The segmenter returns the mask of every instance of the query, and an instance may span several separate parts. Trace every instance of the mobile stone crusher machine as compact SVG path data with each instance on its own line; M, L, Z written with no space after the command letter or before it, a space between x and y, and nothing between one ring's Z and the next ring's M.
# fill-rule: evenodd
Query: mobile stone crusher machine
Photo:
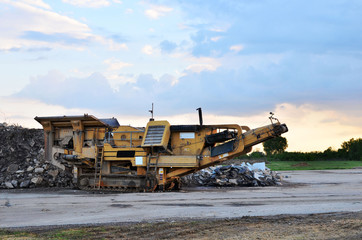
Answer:
M100 119L87 114L80 116L34 117L43 127L45 138L45 158L60 167L64 168L64 164L72 167L79 188L87 190L98 190L103 189L128 192L137 191L153 191L157 189L161 191L179 189L181 185L180 177L248 153L252 150L252 146L278 136L288 131L287 126L279 122L273 115L269 117L271 124L251 130L249 127L233 124L203 125L201 108L199 108L199 125L171 125L167 120L153 120L153 110L150 110L152 117L145 128L126 126L120 126L116 118Z

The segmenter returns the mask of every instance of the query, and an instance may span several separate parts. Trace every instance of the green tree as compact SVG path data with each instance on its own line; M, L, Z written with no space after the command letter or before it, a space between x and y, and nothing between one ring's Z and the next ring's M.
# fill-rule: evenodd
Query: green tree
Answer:
M345 154L346 157L352 160L362 160L362 138L356 139L353 138L348 141L342 143L341 147L341 151Z
M287 139L283 137L279 136L280 137L273 138L264 142L263 144L264 150L265 151L267 155L272 155L280 153L283 153L288 146Z

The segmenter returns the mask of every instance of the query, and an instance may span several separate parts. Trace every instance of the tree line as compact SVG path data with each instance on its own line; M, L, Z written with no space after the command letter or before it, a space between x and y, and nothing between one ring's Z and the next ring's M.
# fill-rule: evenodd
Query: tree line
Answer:
M281 136L276 138L271 139L263 143L264 153L259 151L250 153L246 158L252 159L263 158L267 158L271 160L305 161L322 160L358 160L362 161L362 138L355 139L353 138L347 141L343 142L338 150L334 150L330 147L324 151L302 152L289 152L285 151L288 146L287 139Z

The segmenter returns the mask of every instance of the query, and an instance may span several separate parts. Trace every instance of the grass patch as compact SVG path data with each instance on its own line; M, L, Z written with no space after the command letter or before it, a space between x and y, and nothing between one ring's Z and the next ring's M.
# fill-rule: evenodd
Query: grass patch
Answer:
M36 239L35 236L35 234L29 232L23 231L19 231L1 230L0 228L0 239L4 240L17 239Z
M275 171L297 170L317 170L338 169L351 169L357 167L362 167L362 161L283 161L273 160L266 164L266 166L272 170Z
M46 236L47 239L61 239L65 240L78 239L86 239L86 238L88 234L87 230L82 228L80 229L74 229L60 230L53 232Z

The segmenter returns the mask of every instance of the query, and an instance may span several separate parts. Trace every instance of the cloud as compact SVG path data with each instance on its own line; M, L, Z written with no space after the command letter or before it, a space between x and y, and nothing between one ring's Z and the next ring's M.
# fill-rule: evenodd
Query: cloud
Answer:
M236 113L247 112L268 111L276 105L285 102L298 105L308 103L327 109L332 109L340 111L355 111L362 102L362 85L360 81L362 77L362 60L356 56L346 56L342 58L339 54L333 55L310 55L294 53L283 55L263 55L239 56L231 55L224 58L194 58L195 63L188 66L184 76L180 77L177 84L168 92L163 92L159 98L167 101L171 104L177 105L180 110L189 107L193 104L198 103L198 105L205 106L216 109L221 114L232 111Z
M96 8L105 7L110 5L110 2L106 0L62 0L63 2L76 6L81 7ZM113 0L113 2L120 3L120 1L115 1Z
M103 62L109 66L108 69L108 71L116 71L121 69L127 67L133 66L134 65L129 63L123 62L114 58L110 58L112 59L107 59Z
M128 50L128 47L126 43L120 43L116 42L111 39L103 38L104 37L100 37L96 39L103 44L108 46L109 49L113 51Z
M19 1L30 5L31 5L39 7L46 9L51 9L50 5L49 5L45 3L41 0L23 0Z
M215 71L216 69L216 67L211 64L194 64L190 65L185 69L192 72L199 73L203 71Z
M137 81L132 74L123 74L112 72L107 72L109 73L105 73L105 77L106 77L109 84L113 91L116 93L122 94L121 90L125 90L120 88L123 86L129 83L131 84L136 82ZM134 89L138 88L136 87L131 85L130 87ZM114 98L117 98L117 96L114 96Z
M226 32L228 30L229 26L224 26L226 27L213 27L209 29L210 31L220 33Z
M214 42L220 41L219 40L223 37L221 36L217 36L215 37L211 37L210 40Z
M99 111L107 112L122 111L132 113L137 113L139 108L146 105L148 106L149 102L156 101L157 95L168 90L172 85L175 80L172 76L165 75L161 76L159 80L155 79L152 75L146 74L142 74L137 77L129 74L121 74L114 71L107 72L105 76L99 73L94 73L89 76L83 77L67 77L58 71L50 71L48 74L34 77L30 79L30 83L20 91L11 96L17 98L35 99L53 105L61 105L67 108L78 108L93 109Z
M145 45L142 49L142 51L144 54L151 55L153 54L153 47L150 45Z
M240 44L238 45L234 45L230 47L230 50L237 52L239 52L244 49L244 46Z
M87 25L66 16L61 15L48 9L39 8L42 2L37 1L36 4L30 4L23 2L5 1L0 4L8 7L7 11L0 15L0 31L4 34L0 39L0 50L10 50L16 48L20 49L35 48L52 48L62 46L67 47L66 43L73 42L84 43L84 41L90 41L94 36L90 33L90 29Z
M166 40L165 40L161 42L160 45L161 51L164 53L171 53L175 48L176 50L177 45L176 43Z
M42 128L42 126L34 120L34 117L39 116L52 116L75 115L81 115L85 113L94 114L99 115L94 110L81 108L66 108L60 105L48 104L38 100L25 98L7 97L0 97L1 104L0 109L0 122L6 122L10 124L18 124L25 127Z
M357 1L344 2L323 0L310 3L304 2L290 2L283 0L278 1L266 0L261 4L256 1L227 1L217 0L215 1L200 1L182 2L178 5L188 17L189 22L199 23L196 27L197 32L193 34L192 38L194 45L193 53L197 56L212 56L216 52L225 54L230 46L236 45L242 42L246 46L243 51L248 54L254 53L278 53L292 51L315 53L324 53L334 51L343 52L362 51L362 36L358 33L362 31L362 27L359 23L362 19L361 15L362 5ZM216 43L205 42L205 40L215 37L217 33L222 33L224 38Z
M78 39L71 36L65 33L61 33L45 34L40 32L34 31L27 31L20 37L24 39L37 41L41 42L56 43L60 43L68 45L77 44L85 44L89 41L86 39Z
M156 19L160 18L160 17L165 15L170 12L174 10L173 9L169 7L160 5L156 6L157 5L152 5L150 9L145 10L145 15L150 18L152 19Z
M85 78L68 78L59 72L57 71L50 71L47 75L34 77L30 80L30 84L25 87L18 93L14 95L14 97L35 99L55 105L62 105L68 108L98 108L104 105L105 102L111 101L113 93L113 91L108 82L102 75L95 73ZM102 102L98 100L102 98Z
M217 59L213 58L195 58L193 57L189 59L191 61L196 63L190 64L192 65L187 66L185 70L195 73L199 73L205 71L214 71L219 67L221 66L220 62Z
M129 74L120 73L120 71L124 68L130 67L134 65L133 64L120 61L120 60L113 58L109 58L111 59L107 59L103 62L108 66L107 70L104 74L108 82L113 90L119 92L119 89L120 85L123 85L127 83L132 83L136 82L133 75Z
M25 99L33 105L28 111L35 111L33 107L45 102L50 106L61 106L58 111L67 111L67 109L77 109L83 113L85 108L107 116L111 115L144 116L152 102L156 104L157 119L169 119L174 124L185 124L176 119L185 119L191 123L197 122L196 114L186 115L198 107L203 107L205 124L226 123L237 123L241 125L248 125L253 128L268 124L268 111L273 111L280 120L288 125L290 131L285 135L288 139L290 151L301 151L324 150L330 146L337 149L343 141L362 135L360 106L362 102L360 94L362 86L352 83L360 78L350 79L350 82L342 83L336 90L326 89L325 83L317 84L307 80L288 83L280 80L279 73L285 74L277 68L291 67L284 64L277 66L272 64L261 71L247 67L239 72L219 68L212 72L208 71L203 71L199 73L189 73L178 79L171 75L166 74L157 79L149 74L142 74L138 76L123 74L105 75L95 73L89 76L79 78L67 77L56 71L52 71L45 75L32 78L29 85L16 94L7 99ZM16 109L14 104L10 104L8 100L1 99L0 110L12 119L22 119L14 115L22 115L22 108ZM108 59L107 63L115 70L127 65L116 59ZM351 97L355 100L355 105L346 104ZM309 62L302 58L300 62ZM329 74L337 75L338 71ZM50 115L48 112L41 115ZM260 81L268 78L267 81Z
M108 46L109 49L114 51L127 50L129 46L118 36L113 36L109 38L93 34L91 29L87 25L67 16L65 16L51 10L50 6L40 1L12 1L4 0L0 3L0 7L5 7L8 9L0 15L0 30L3 34L0 40L0 51L7 51L48 48L50 49L59 48L82 50L91 43L99 43Z

